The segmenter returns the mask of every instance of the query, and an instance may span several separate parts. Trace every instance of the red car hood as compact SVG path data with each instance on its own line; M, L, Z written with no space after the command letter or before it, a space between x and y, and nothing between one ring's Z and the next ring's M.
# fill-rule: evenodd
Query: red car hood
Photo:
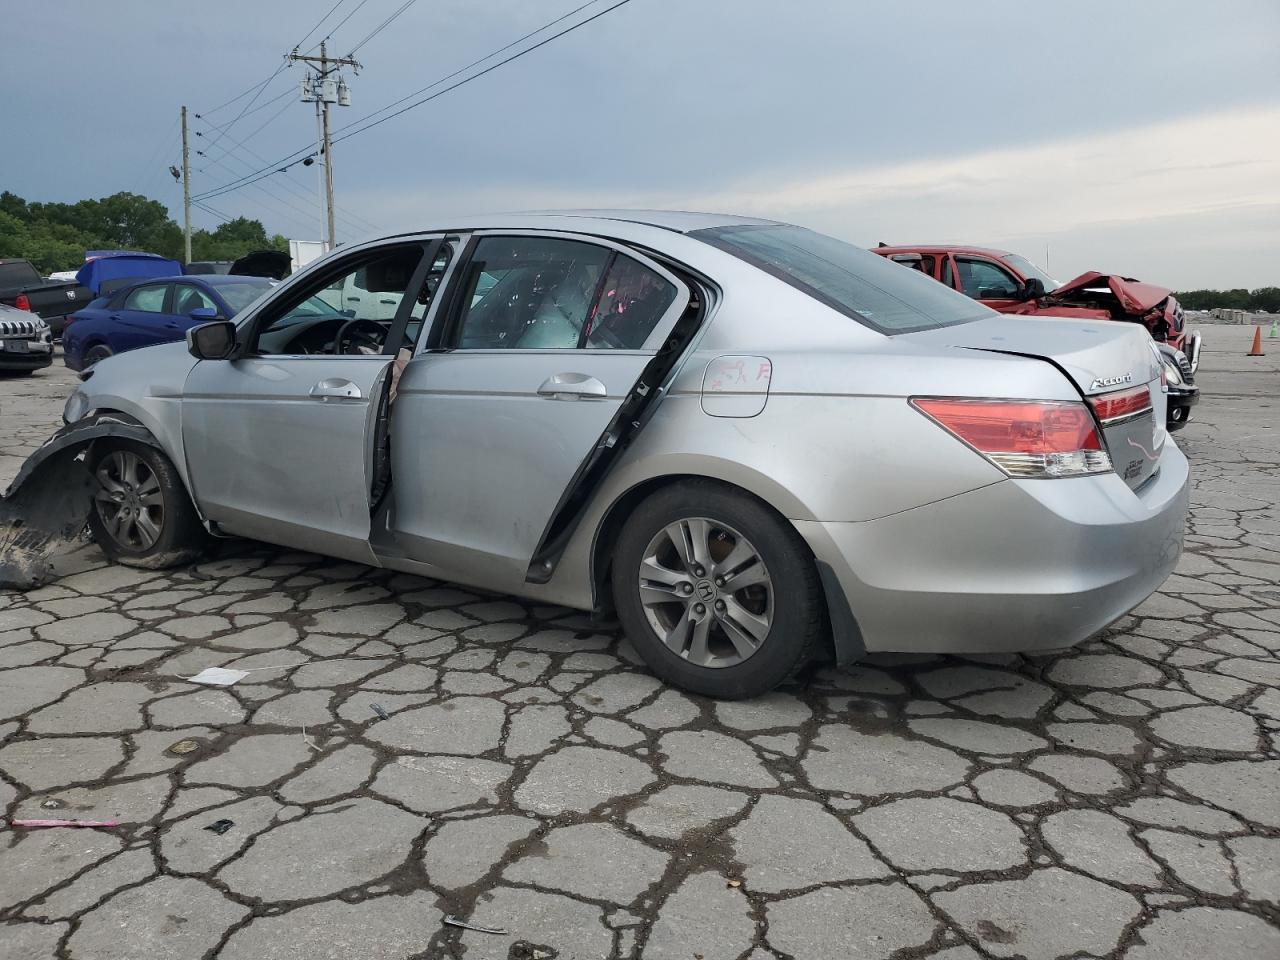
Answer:
M1165 288L1127 278L1090 271L1049 292L1048 296L1054 298L1064 298L1075 292L1104 287L1109 288L1126 312L1138 315L1144 314L1154 308L1170 296L1171 291Z

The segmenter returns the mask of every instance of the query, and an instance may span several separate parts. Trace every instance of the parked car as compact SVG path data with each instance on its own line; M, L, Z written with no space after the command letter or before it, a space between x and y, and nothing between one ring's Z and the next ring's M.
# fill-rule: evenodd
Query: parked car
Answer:
M215 318L230 318L272 287L271 282L262 278L209 275L197 277L168 277L151 280L118 290L97 300L68 318L63 337L64 362L71 370L83 370L112 355L160 343L182 340L187 329Z
M944 286L844 242L778 222L699 214L627 211L482 217L341 248L299 272L235 318L196 325L178 342L101 361L66 402L66 428L25 465L20 480L84 448L97 492L83 505L97 543L118 562L158 569L199 556L207 534L242 536L586 610L612 610L654 673L687 689L724 698L759 695L826 653L845 663L871 651L949 652L1054 649L1081 642L1147 598L1173 569L1181 549L1188 499L1188 463L1164 429L1164 394L1150 337L1135 325L1003 316ZM391 320L310 307L319 294L361 270L369 292L401 295Z
M0 259L0 304L11 306L23 311L28 311L46 322L55 338L61 336L65 316L92 299L91 291L76 282L46 281L31 263L24 259Z
M124 251L116 252L95 251L96 256L86 262L77 273L78 280L91 291L94 297L100 297L145 279L180 275L185 271L178 261L153 254Z
M1162 363L1168 371L1168 427L1174 431L1184 426L1200 396L1194 381L1202 343L1200 332L1187 330L1183 308L1168 289L1127 278L1095 272L1086 273L1063 285L1021 255L991 248L930 245L889 246L882 243L874 252L915 269L1002 313L1030 316L1050 316L1140 322L1147 328L1162 353Z
M27 311L0 304L0 374L28 374L51 364L53 351L50 327L44 320Z
M233 261L226 260L216 261L192 261L184 267L183 272L187 275L225 275L231 272Z

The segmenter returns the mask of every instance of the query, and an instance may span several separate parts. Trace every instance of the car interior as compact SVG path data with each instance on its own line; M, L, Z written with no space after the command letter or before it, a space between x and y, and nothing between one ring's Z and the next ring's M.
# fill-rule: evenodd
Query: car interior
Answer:
M361 289L393 297L398 301L404 296L422 257L421 244L382 252L373 259L348 267L335 277L330 275L322 287L303 290L291 304L287 302L278 316L267 319L257 334L254 352L260 355L376 355L384 353L393 320L378 313L375 298L344 302L339 295L353 274L359 274ZM417 293L405 334L407 345L416 342L422 322L448 262L451 248L446 244L442 248L421 290Z

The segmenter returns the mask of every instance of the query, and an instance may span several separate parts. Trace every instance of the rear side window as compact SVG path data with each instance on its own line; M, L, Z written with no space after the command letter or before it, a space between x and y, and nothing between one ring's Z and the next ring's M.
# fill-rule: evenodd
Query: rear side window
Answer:
M136 288L127 294L124 303L124 309L156 313L163 312L163 307L167 285L163 284Z
M913 269L903 269L902 265L853 245L798 227L786 225L716 227L692 232L692 236L735 255L857 321L889 336L969 322L989 315L991 311Z

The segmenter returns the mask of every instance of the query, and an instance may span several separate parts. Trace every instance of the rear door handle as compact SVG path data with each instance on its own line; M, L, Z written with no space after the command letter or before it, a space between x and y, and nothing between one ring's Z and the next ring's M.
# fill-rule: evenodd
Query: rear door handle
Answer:
M317 383L309 390L309 397L323 401L338 400L358 400L362 398L361 390L356 384L349 380L341 378L328 378Z
M568 372L556 374L547 379L538 389L538 395L552 400L604 400L607 396L607 390L604 384L596 378L582 373Z

